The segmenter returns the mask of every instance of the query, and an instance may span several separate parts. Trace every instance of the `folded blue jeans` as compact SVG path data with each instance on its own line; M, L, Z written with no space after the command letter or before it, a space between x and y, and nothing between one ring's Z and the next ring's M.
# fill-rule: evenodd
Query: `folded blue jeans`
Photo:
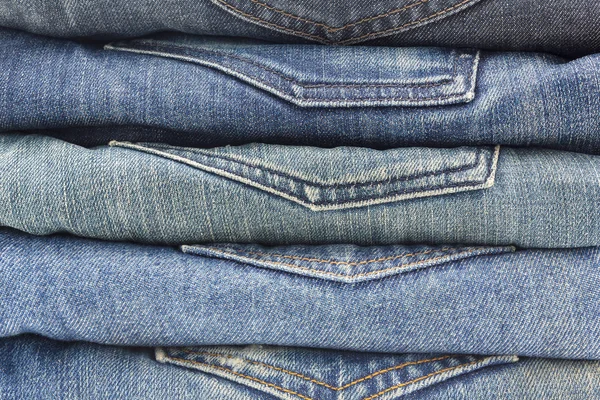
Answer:
M176 147L162 144L117 142L91 149L84 148L49 137L36 135L0 134L0 215L0 225L40 235L64 232L92 238L176 245L220 242L269 244L335 244L344 243L365 245L408 244L436 244L513 245L524 248L566 248L600 246L600 156L544 149L482 146L447 148L409 147L382 151L355 147L324 148L259 144L202 149Z
M247 400L330 400L345 399L368 400L481 400L594 399L600 396L600 363L596 361L576 361L490 356L459 356L453 355L357 353L257 346L241 348L227 347L157 349L155 356L153 349L104 346L90 343L65 343L29 335L0 340L0 396L5 400L30 399L112 399L116 398L161 400L172 399Z
M161 0L79 0L75 2L35 0L4 0L0 5L0 26L24 29L47 35L100 38L131 37L159 31L172 30L205 35L224 35L265 39L280 42L314 42L330 44L347 44L362 43L397 46L431 46L474 47L495 50L519 50L552 52L572 56L600 51L600 4L594 1L574 0L522 0L509 2L501 0L411 0L400 2L389 0L342 0L325 4L315 0Z
M581 359L600 359L600 322L597 317L600 300L600 248L561 250L517 250L509 247L429 246L397 246L363 247L349 245L268 247L234 244L195 245L178 248L90 240L66 236L39 237L8 230L0 231L0 338L33 333L54 339L131 346L272 345L389 353L430 353L496 355Z
M105 47L43 37L12 30L0 30L0 131L43 130L64 140L85 146L105 145L110 140L157 142L190 147L213 147L254 142L332 147L345 145L383 149L410 146L432 146L445 147L471 145L537 146L600 154L600 55L596 54L571 61L546 54L524 53L490 53L467 49L300 45L275 45L262 42L166 34L151 38L112 43Z

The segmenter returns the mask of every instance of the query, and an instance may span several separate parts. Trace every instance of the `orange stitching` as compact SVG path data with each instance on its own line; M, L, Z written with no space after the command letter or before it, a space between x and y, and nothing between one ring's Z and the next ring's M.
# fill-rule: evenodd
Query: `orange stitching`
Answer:
M227 368L206 363L176 357L166 356L173 360L183 361L185 363L204 366L209 368L213 368L219 370L256 382L296 396L304 400L314 400L311 398L303 395L299 393L276 385L257 378L239 373ZM418 378L392 386L373 395L365 398L362 400L371 400L393 390L421 381L433 376L460 368L470 366L481 362L485 360L485 358L477 360L452 367L450 367L434 372Z
M371 396L365 398L362 400L371 400L384 394L388 392L408 385L414 383L418 382L433 376L446 372L454 370L459 368L473 365L485 360L485 358L453 367L446 368L429 374L415 379L410 381L406 382L390 387L375 394Z
M433 252L439 252L451 250L457 250L460 248L444 247L446 248L434 249L426 251L401 255L390 256L377 259L364 260L359 262L350 262L303 257L278 254L272 254L254 251L247 251L239 249L231 249L239 254L253 254L262 256L284 258L312 262L325 263L335 265L344 265L353 266L385 261L393 260L406 257L410 257L429 254ZM219 251L220 249L215 247L207 246L205 247Z
M407 268L422 263L423 261L400 265L380 270L357 274L353 275L341 274L328 271L323 271L300 266L294 264L284 263L273 261L269 261L270 263L284 266L289 267L293 269L297 269L309 271L332 276L343 277L348 278L349 277L353 278L372 275L378 274L392 270L403 268ZM479 248L474 248L468 251L452 254L459 256L467 255L477 250L486 249L486 247L481 247ZM425 260L429 262L434 262L448 256L447 254L443 256L437 257L431 259ZM229 253L225 251L219 250L218 251L226 255L235 256L238 254L233 253Z
M349 39L339 42L340 45L348 43L352 41L356 41L383 34L396 31L409 26L417 24L447 13L468 3L477 0L465 0L451 7L431 15L418 20L403 25L399 27L389 29L384 31L374 32L354 38Z
M373 378L382 374L407 367L407 366L423 364L423 363L439 361L447 359L451 357L450 355L446 356L441 356L436 358L420 360L405 363L392 367L374 372L364 377L351 382L340 387L336 387L315 379L306 376L296 372L277 367L264 363L243 358L243 357L206 352L198 352L185 349L180 349L189 354L206 355L216 357L222 357L230 359L238 359L256 365L262 366L291 375L328 388L335 391L345 390L349 387Z
M189 363L208 367L213 368L227 372L265 385L299 397L304 400L313 400L311 398L291 390L283 388L274 384L261 380L257 378L242 374L234 371L230 369L206 363L190 360L174 357L168 356L170 359L182 361Z
M270 26L288 32L305 37L311 38L324 43L336 43L323 37L310 34L266 21L266 20L247 13L226 2L225 0L215 0L218 2L240 14L252 20L257 21L267 26ZM350 38L343 41L337 42L337 44L344 44L378 35L396 31L409 26L417 24L447 13L463 5L477 0L465 0L448 8L431 15L395 28L382 31L374 32L354 38ZM421 0L420 4L424 4L426 1ZM362 23L361 20L353 24ZM413 3L414 5L418 5L420 3ZM374 17L369 17L374 19L379 16ZM393 13L394 10L390 11Z
M416 6L424 4L431 0L420 0L403 7L391 10L383 14L375 15L370 17L366 17L355 22L349 23L340 27L334 27L295 15L256 0L249 0L258 5L291 18L317 26L322 27L329 32L335 32L370 21L382 18L405 11Z

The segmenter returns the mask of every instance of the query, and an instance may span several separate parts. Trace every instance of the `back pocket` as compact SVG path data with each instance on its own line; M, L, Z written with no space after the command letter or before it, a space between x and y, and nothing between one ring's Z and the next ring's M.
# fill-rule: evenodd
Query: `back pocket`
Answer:
M234 15L242 19L270 29L328 44L350 44L385 36L411 29L447 17L476 3L481 0L405 0L401 1L391 0L340 0L332 2L325 2L318 0L210 0L215 4Z
M517 356L481 356L426 354L378 354L261 346L234 347L228 346L204 346L184 348L161 348L156 351L157 361L221 377L285 400L376 400L392 399L484 368L517 362Z
M185 245L180 248L185 253L234 261L241 264L344 283L355 283L375 280L399 274L436 266L469 258L514 252L516 248L509 246L492 247L488 246L405 246L400 245L382 246L361 246L340 244L336 245L308 246L303 245L268 247L251 244L212 244L210 245Z
M301 107L405 106L434 106L469 102L474 98L476 75L479 53L473 50L458 50L438 48L348 47L311 45L276 45L253 41L191 36L175 34L163 34L153 38L124 41L106 45L106 49L158 56L213 68L254 86Z
M254 144L206 149L178 147L163 144L118 142L114 141L110 145L147 153L152 156L162 157L260 190L291 201L315 211L345 209L488 188L493 186L500 147L424 148L420 147L383 150L353 147L324 148L262 144Z

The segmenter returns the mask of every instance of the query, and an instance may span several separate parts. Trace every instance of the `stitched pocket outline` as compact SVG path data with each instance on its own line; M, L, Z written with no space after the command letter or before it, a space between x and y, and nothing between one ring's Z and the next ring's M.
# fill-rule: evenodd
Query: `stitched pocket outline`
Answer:
M225 39L194 38L184 35L162 35L155 38L140 39L117 42L106 45L105 49L162 57L200 65L218 70L301 107L433 106L466 103L474 99L479 55L478 51L466 49L456 50L432 48L390 48L330 47L311 45L250 45ZM350 71L360 71L359 77L347 78ZM395 77L381 77L394 71ZM439 64L445 64L445 68L441 69ZM340 65L344 65L343 70L339 71ZM309 53L312 57L306 58Z
M291 201L315 211L339 210L455 193L493 187L500 147L464 147L447 149L431 148L401 148L382 151L364 148L342 147L328 149L303 146L289 146L265 144L255 144L207 149L188 148L152 143L133 143L112 141L110 145L148 153L239 182Z
M229 346L204 346L189 348L157 348L156 353L157 361L176 365L219 376L270 394L277 398L289 400L330 400L347 399L370 400L401 396L446 380L490 366L518 362L517 356L483 356L431 354L427 355L411 354L394 355L345 352L260 346L234 347Z
M215 4L230 13L246 21L277 31L328 44L351 44L390 35L418 27L449 16L475 4L481 0L410 0L399 3L394 1L355 1L339 2L337 8L314 1L292 2L288 0L210 0Z
M496 247L486 246L404 246L397 245L387 246L328 245L314 246L285 246L269 247L252 244L213 244L209 245L181 245L181 250L185 253L234 261L248 265L349 284L374 280L421 269L428 268L473 257L500 254L517 251L513 246L500 246Z

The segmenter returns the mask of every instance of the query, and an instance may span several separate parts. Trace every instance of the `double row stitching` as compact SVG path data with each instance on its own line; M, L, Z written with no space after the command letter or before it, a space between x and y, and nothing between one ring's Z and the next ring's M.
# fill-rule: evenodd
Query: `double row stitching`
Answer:
M428 88L446 85L453 82L458 75L457 68L460 56L455 52L452 71L452 78L442 80L436 83L425 83L421 84L409 83L405 84L401 83L389 84L349 84L303 83L280 72L246 57L239 56L218 51L173 44L166 44L152 39L136 40L134 43L148 46L152 46L159 50L163 50L167 51L173 49L186 50L235 59L254 66L273 74L293 84L307 89L324 87L325 88L331 87L350 88L385 88L389 87L412 88ZM238 73L248 76L248 74L227 66ZM260 79L250 76L251 79Z
M374 36L378 36L397 31L412 25L416 25L452 11L468 3L473 2L478 0L465 0L451 7L416 21L411 22L398 27L389 29L382 31L374 32L354 38L348 39L340 42L337 44L341 45L349 43L353 41L359 41L363 39L367 39Z
M433 376L438 375L442 373L451 371L459 368L471 366L486 360L483 358L471 362L462 364L454 367L449 367L426 375L415 379L411 381L406 382L392 386L373 395L365 398L362 400L371 400L384 394L388 392L426 379Z
M442 169L443 170L425 172L417 174L402 176L391 179L386 179L378 181L355 182L345 183L335 183L327 184L319 183L291 175L269 167L253 164L247 161L221 154L208 153L206 150L194 148L185 148L185 150L211 158L219 159L235 163L258 170L268 172L274 175L320 189L353 187L361 187L395 183L419 179L451 173L455 173L464 172L475 168L480 165L479 159L483 150L478 146L475 157L477 161L457 167ZM153 144L153 147L165 149L172 149L167 145ZM227 171L234 174L231 170L220 168Z
M351 262L313 258L278 254L273 254L255 251L248 251L240 249L235 249L229 248L233 251L246 254L256 255L268 257L273 257L297 260L311 262L324 263L334 265L341 265L354 266L367 264L371 263L387 261L429 254L435 252L445 252L449 250L458 250L461 248L444 247L446 248L434 249L426 251L386 257L375 259L365 260L358 262ZM209 246L202 246L206 248L219 251L220 248Z
M452 255L460 257L467 257L475 252L479 250L484 250L488 247L481 247L479 248L473 248L469 250L452 254L448 254L441 256L429 259L406 264L399 265L379 270L351 275L347 274L342 274L329 271L324 271L298 265L274 261L268 261L269 263L295 269L307 271L319 274L347 278L354 278L379 274L390 271L400 269L404 269L427 262L435 262ZM214 250L218 253L231 256L243 256L243 254L232 252L234 253L221 250Z
M336 43L341 45L367 38L397 31L412 25L416 25L452 11L470 2L478 1L476 0L465 0L455 5L423 18L397 27L381 31L373 32L355 38L351 38L338 42L330 40L321 36L314 35L269 22L264 19L245 12L223 0L214 0L226 7L249 19L256 21L267 26L304 37L310 38L328 44L332 44ZM425 2L420 3L425 4ZM414 3L418 5L419 3Z
M385 13L363 18L357 21L349 23L340 27L335 27L322 23L292 14L284 10L279 9L257 0L249 0L252 2L269 10L291 18L317 26L319 26L331 33L339 31L361 24L396 14L407 10L416 6L423 5L431 0L420 0L416 2L400 8L393 9Z
M286 393L294 395L304 400L314 400L314 399L296 392L251 376L239 373L227 368L207 363L176 357L169 356L170 359L194 365L198 365L219 370L237 376L253 381ZM483 358L472 362L461 364L456 366L443 369L426 375L388 388L368 397L361 399L364 400L371 400L393 390L415 383L436 375L476 364L484 360Z
M408 366L419 365L425 363L439 361L447 359L451 357L450 355L408 362L374 372L364 377L348 383L340 387L337 387L293 371L291 371L265 363L247 359L242 357L215 353L194 351L186 349L181 349L184 353L195 355L206 355L214 357L221 357L229 359L241 360L248 363L261 366L288 374L302 379L328 388L335 391L340 391L357 384L371 379L382 374L396 370L402 369Z

